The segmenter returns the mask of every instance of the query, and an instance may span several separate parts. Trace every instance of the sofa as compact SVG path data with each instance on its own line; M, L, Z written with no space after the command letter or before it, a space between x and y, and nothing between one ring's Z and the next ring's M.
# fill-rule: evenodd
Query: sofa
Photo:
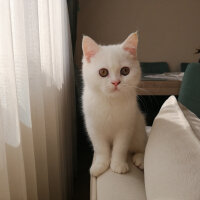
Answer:
M142 171L133 165L130 158L129 160L130 170L127 174L117 174L108 169L105 173L98 177L91 177L90 190L90 199L93 200L200 200L200 117L200 64L194 63L187 67L182 83L178 100L175 96L170 96L162 106L159 113L155 119L149 134L145 152L144 171Z

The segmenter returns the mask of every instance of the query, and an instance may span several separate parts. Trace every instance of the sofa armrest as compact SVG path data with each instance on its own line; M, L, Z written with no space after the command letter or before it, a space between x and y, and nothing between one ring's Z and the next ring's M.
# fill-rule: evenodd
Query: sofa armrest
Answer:
M129 161L130 171L126 174L119 174L112 172L110 168L103 174L97 178L91 176L90 189L90 200L142 200L146 200L146 196L144 182L144 175L142 171L133 165L130 157Z

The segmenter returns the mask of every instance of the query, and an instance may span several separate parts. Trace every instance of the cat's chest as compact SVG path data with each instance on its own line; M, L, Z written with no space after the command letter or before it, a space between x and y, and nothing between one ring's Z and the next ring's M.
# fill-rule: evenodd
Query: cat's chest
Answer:
M120 127L124 126L128 126L128 124L130 124L133 119L135 111L135 107L134 98L133 100L129 99L121 101L115 100L111 100L100 98L96 98L92 97L94 98L88 98L85 103L84 109L86 116L87 120L91 123L96 126L105 127L116 127L120 126Z

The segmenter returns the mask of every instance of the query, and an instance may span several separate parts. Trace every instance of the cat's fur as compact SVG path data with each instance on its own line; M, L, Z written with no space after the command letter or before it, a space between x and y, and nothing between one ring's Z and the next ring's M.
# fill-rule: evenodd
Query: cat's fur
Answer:
M110 166L113 171L119 173L126 173L129 169L127 158L128 152L134 153L133 160L136 166L143 168L143 159L146 142L145 123L144 118L137 105L136 93L136 89L141 77L141 69L136 56L138 39L137 33L132 33L122 44L105 46L98 45L95 41L84 35L82 44L83 52L83 60L82 73L84 82L83 97L82 95L83 105L83 109L87 131L92 142L95 154L95 158L89 172L94 176L98 176L101 174ZM120 75L120 69L124 66L130 67L130 73L126 76ZM101 77L98 71L102 68L107 68L110 74L106 77ZM114 81L121 81L119 85L115 86L111 83Z

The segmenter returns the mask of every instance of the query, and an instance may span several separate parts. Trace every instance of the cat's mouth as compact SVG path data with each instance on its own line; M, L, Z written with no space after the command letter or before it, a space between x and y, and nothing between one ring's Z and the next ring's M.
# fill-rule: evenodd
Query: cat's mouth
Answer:
M105 90L103 91L108 95L115 95L120 93L121 92L121 88L119 87L110 87Z
M113 89L112 87L112 92L116 92L120 90L119 89L118 87L114 87Z

